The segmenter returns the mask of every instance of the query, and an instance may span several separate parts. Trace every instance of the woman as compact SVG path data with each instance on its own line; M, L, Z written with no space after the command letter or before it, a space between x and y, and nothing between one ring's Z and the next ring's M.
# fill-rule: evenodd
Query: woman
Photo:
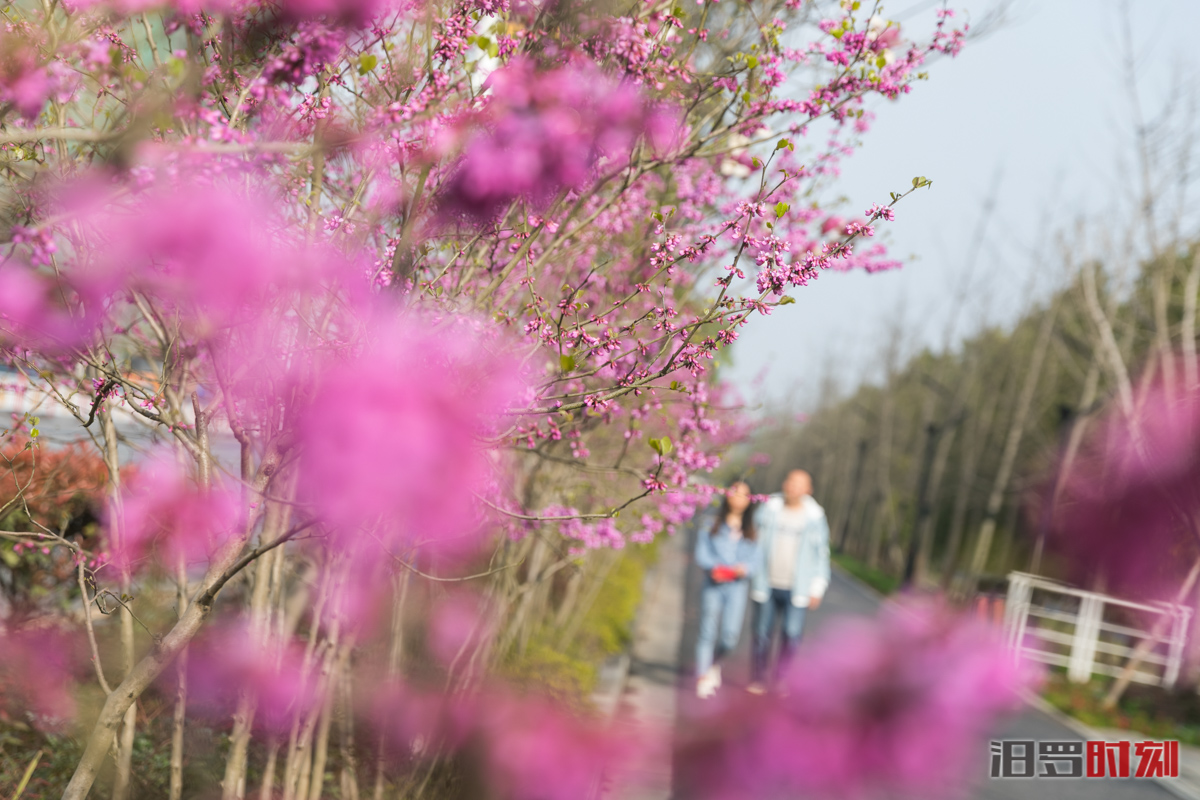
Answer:
M736 481L727 490L719 512L710 529L699 531L695 553L695 562L706 574L701 596L701 616L696 657L698 698L710 698L721 685L720 659L737 645L746 608L751 567L755 560L756 547L750 486L742 481Z

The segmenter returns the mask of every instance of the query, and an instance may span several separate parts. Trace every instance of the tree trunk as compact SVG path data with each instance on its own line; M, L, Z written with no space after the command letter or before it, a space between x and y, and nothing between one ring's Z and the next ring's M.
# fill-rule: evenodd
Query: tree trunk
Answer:
M1186 385L1185 389L1189 392L1196 391L1200 380L1198 373L1196 339L1197 296L1200 292L1200 248L1198 248L1193 258L1193 262L1186 278L1183 301L1183 312L1181 324L1182 349L1184 361L1183 366Z
M924 426L924 445L921 449L922 457L919 465L912 528L905 563L902 585L910 589L917 577L918 565L918 555L921 548L922 529L926 527L926 522L932 514L929 494L934 463L944 429L930 422Z
M110 411L100 413L104 445L104 456L109 478L108 485L111 505L115 522L112 532L118 548L122 547L125 533L121 516L120 464L117 433ZM137 708L134 702L123 715L117 749L115 774L111 800L128 800L132 775L132 754L136 730ZM123 677L127 678L133 670L136 658L134 620L128 604L133 602L131 576L128 571L121 569L119 583L123 600L118 613L122 671Z
M1046 533L1054 527L1059 499L1069 477L1086 429L1087 420L1097 396L1101 369L1099 357L1093 357L1088 369L1079 403L1070 420L1067 440L1058 469L1048 508L1043 516L1030 564L1030 573L1038 574L1044 549Z
M851 480L848 490L848 500L843 516L841 529L836 546L836 552L840 553L844 552L852 520L855 515L858 495L862 480L862 474L869 443L868 439L864 437L858 443Z
M970 427L965 441L962 469L956 491L946 552L943 558L941 585L945 591L954 579L958 562L959 552L965 531L971 493L977 479L979 460L989 437L1003 391L998 390L984 393L984 406L976 425Z
M884 389L880 419L880 444L876 463L877 497L878 503L875 522L871 529L866 562L871 569L879 568L880 551L884 538L884 526L891 527L892 514L891 509L891 469L892 441L894 433L894 404L891 388L891 380Z
M63 800L85 800L116 738L117 732L127 712L146 689L174 660L200 629L211 612L216 593L228 578L228 571L234 567L257 520L252 518L246 530L229 542L216 553L189 606L178 621L146 656L141 659L107 698L89 736L84 751L63 794ZM252 488L260 492L266 488L282 457L281 451L273 445L268 447Z
M997 520L1025 430L1029 413L1039 380L1059 307L1055 305L1045 312L1039 329L1022 390L1019 396L997 473L986 505L985 516L978 535L965 589L968 594L973 591L974 583L985 568Z

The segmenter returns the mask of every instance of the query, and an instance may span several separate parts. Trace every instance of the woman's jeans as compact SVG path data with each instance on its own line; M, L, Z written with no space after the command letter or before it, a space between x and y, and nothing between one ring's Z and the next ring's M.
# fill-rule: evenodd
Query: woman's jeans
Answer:
M762 683L766 677L769 658L777 620L782 622L783 638L779 660L775 673L776 678L793 655L801 637L807 608L793 606L791 599L791 590L772 588L766 602L754 602L752 669L752 680Z
M696 655L696 669L698 675L704 675L714 663L727 653L735 648L739 639L747 602L749 586L746 578L719 584L707 579L701 593L701 614Z

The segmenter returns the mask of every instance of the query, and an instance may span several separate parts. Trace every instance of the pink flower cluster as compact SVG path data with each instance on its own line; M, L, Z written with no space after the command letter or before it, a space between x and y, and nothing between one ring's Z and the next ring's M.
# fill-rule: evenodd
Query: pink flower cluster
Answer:
M71 640L56 630L5 630L0 627L0 720L13 715L22 723L31 721L40 729L54 731L62 730L74 719L75 699L72 692L74 675L77 668Z
M207 630L193 644L188 657L188 691L200 705L204 715L217 719L228 719L236 707L239 693L251 693L256 702L255 725L277 735L287 734L295 717L304 718L320 705L323 697L313 659L295 642L279 643L246 625L227 623Z
M327 526L339 537L360 540L367 529L384 531L379 542L392 556L426 544L459 552L473 548L482 522L475 496L484 489L492 470L479 442L519 393L516 367L462 325L414 318L377 321L354 356L329 366L321 375L314 397L297 422L302 445L301 488Z
M1180 554L1195 551L1198 532L1194 521L1200 513L1200 389L1183 387L1179 368L1175 382L1169 383L1161 377L1150 385L1131 414L1115 407L1090 431L1071 470L1064 477L1058 508L1047 509L1052 549L1060 553L1080 581L1099 573L1106 574L1110 591L1144 598L1173 601L1184 570L1195 560ZM1047 502L1053 493L1054 475L1044 493Z
M128 570L154 561L173 574L177 564L202 561L237 534L242 523L240 498L237 492L218 486L203 489L168 452L158 452L142 463L123 489L119 506L109 512L108 525L113 561Z
M1029 684L1034 674L1015 663L994 630L980 622L961 619L945 608L929 602L908 600L886 607L877 619L845 619L800 650L784 677L779 695L734 702L688 723L698 732L684 743L684 765L698 796L723 800L798 795L837 798L868 797L879 791L900 796L947 796L962 786L996 715L1019 707L1019 690Z
M373 702L372 709L379 732L392 747L409 756L434 742L461 759L464 769L486 785L493 796L507 800L571 800L596 796L599 788L627 777L637 765L657 752L663 742L650 731L631 731L597 724L536 696L516 694L512 689L494 685L467 695L443 695L427 688L394 684Z
M592 179L602 158L610 170L622 166L636 141L644 135L653 148L668 148L675 131L675 119L665 111L654 107L635 85L616 81L604 74L596 64L580 60L554 69L540 70L531 59L515 59L490 75L484 87L490 89L490 101L481 128L470 135L455 171L444 191L443 202L448 211L478 220L488 220L513 201L522 198L536 207L543 207L563 190L580 190Z

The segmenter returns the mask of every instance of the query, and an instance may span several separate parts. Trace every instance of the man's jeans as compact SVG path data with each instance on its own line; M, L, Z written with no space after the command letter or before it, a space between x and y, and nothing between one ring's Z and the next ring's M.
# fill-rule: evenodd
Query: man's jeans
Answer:
M766 677L769 657L777 623L781 621L783 638L779 660L774 675L776 679L794 653L802 634L807 609L794 606L791 601L792 595L790 590L772 588L766 602L754 602L753 646L752 651L752 680L761 683Z

